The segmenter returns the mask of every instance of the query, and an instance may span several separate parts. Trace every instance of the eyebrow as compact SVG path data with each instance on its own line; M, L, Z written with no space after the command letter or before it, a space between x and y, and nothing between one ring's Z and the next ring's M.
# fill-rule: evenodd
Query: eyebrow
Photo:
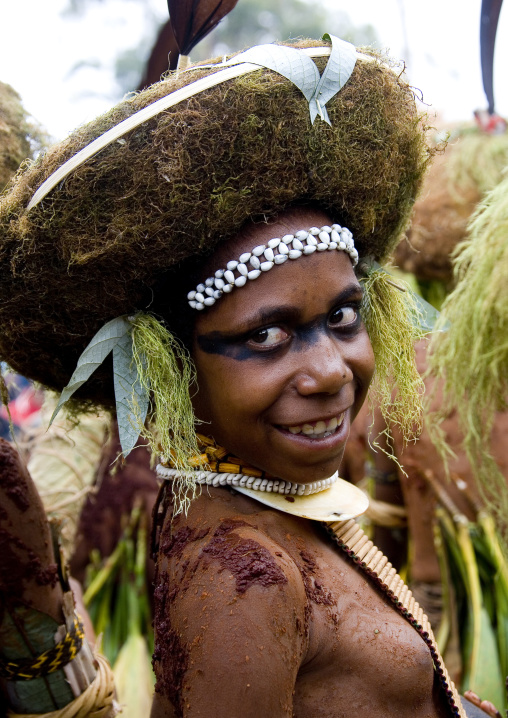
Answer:
M233 332L219 332L225 337L242 335L261 325L277 324L279 322L297 321L300 311L295 305L280 305L276 307L262 307L254 311L252 315L245 318ZM330 306L342 304L353 299L356 300L363 298L363 289L361 285L357 283L352 283L343 290L331 301Z

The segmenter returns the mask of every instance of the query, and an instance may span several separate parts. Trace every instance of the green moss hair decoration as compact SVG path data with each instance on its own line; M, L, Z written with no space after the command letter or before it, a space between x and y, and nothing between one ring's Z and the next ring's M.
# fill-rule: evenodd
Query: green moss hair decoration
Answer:
M371 403L379 406L388 426L397 427L406 443L417 438L421 431L424 384L415 364L415 342L426 334L427 330L422 327L422 314L409 287L397 278L395 283L391 275L382 269L369 268L365 278L360 278L364 291L362 314L372 345L376 362L375 372L369 395Z
M430 370L444 381L444 402L437 420L456 409L464 435L464 443L470 461L475 470L483 496L504 532L505 545L508 549L508 493L506 481L490 453L490 438L495 411L507 409L508 381L508 177L487 195L472 219L469 238L456 248L454 268L457 285L444 304L437 329L449 320L449 331L436 334L431 347Z
M170 458L175 468L182 472L182 477L175 483L174 492L176 500L175 511L185 510L196 491L196 485L192 478L194 466L190 460L200 454L195 429L195 420L190 393L195 384L195 372L193 362L186 349L157 319L147 314L139 314L131 320L133 355L141 385L151 394L152 407L148 422L144 425L141 417L137 417L142 436L146 438L154 455Z

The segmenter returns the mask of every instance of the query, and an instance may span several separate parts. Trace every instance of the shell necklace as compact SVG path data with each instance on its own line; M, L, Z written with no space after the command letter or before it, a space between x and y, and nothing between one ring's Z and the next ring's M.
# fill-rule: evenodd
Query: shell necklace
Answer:
M272 508L308 519L326 521L346 520L364 513L368 506L368 499L364 493L355 486L339 478L337 472L328 478L306 484L300 484L287 481L268 475L264 472L229 454L225 448L217 446L213 440L198 434L198 444L203 453L192 460L191 464L195 465L196 469L192 474L192 478L197 484L218 487L228 486ZM182 472L174 468L169 461L162 460L156 469L157 476L163 480L172 480L182 476Z

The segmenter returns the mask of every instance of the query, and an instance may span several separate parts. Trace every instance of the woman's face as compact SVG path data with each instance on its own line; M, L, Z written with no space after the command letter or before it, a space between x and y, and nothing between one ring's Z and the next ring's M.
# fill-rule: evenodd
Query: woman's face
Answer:
M373 352L359 313L362 292L348 255L338 250L314 253L275 267L227 295L197 316L192 353L197 369L198 390L193 400L197 419L205 424L198 428L233 454L276 477L299 483L307 483L331 476L339 467L352 421L364 400L374 369ZM206 268L210 275L244 252L275 237L331 223L330 218L317 210L295 209L280 215L275 223L253 225L218 250Z

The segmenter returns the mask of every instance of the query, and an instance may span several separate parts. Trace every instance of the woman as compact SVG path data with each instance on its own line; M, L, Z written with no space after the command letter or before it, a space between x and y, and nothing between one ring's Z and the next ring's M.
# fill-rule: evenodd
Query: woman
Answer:
M439 657L429 625L399 577L351 518L365 510L364 497L337 476L351 421L365 398L376 362L376 388L385 409L408 435L418 416L419 381L412 357L416 323L407 306L408 297L374 264L388 255L405 224L428 158L412 91L379 57L361 54L335 37L325 41L255 48L227 63L195 66L156 85L75 134L21 178L0 209L4 297L13 300L2 311L1 355L46 385L58 389L79 408L92 404L114 407L109 352L113 354L118 419L123 448L127 451L140 430L161 457L162 494L154 524L157 559L154 669L158 678L152 716L274 716L413 715L424 716L467 715ZM144 424L150 391L149 423Z

